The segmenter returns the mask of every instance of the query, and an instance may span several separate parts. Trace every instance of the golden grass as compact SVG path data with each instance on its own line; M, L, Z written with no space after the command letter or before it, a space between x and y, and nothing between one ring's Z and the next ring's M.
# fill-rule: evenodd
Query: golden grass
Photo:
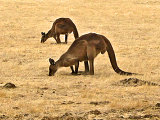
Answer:
M0 39L0 82L4 83L11 82L15 84L18 88L10 90L1 89L0 94L0 99L4 101L0 103L0 114L5 114L9 116L13 116L20 113L29 113L32 115L39 115L39 119L47 113L52 116L61 115L69 111L77 113L91 111L89 110L97 109L97 106L91 105L90 102L95 101L109 101L109 104L98 106L98 109L105 112L110 109L122 109L141 108L155 104L159 101L160 93L159 95L160 88L152 86L130 87L114 86L112 84L130 76L121 76L115 73L112 68L107 54L98 56L95 60L95 75L93 76L86 75L74 76L70 75L70 68L61 68L54 77L48 77L48 69L49 65L48 58L52 58L56 60L67 50L74 40L73 34L70 34L68 39L69 43L57 45L53 38L47 40L44 44L40 44L41 32L47 32L51 27L54 20L60 17L67 17L71 18L77 27L80 35L90 32L95 32L105 35L111 42L115 51L119 67L123 70L126 71L145 74L142 76L131 76L144 80L157 83L159 84L160 70L160 65L159 61L160 55L160 41L159 24L160 3L156 0L128 0L97 0L99 1L91 0L63 0L60 1L52 0L43 1L45 0L13 0L0 0L0 26L1 30ZM61 104L65 101L70 101L75 102L72 104ZM80 63L80 71L84 70L83 63ZM19 110L14 110L13 107L19 107ZM61 36L61 39L64 43L64 37ZM44 90L44 86L49 89Z
M117 100L113 100L113 102L110 102L112 103L108 106L113 109L117 109L121 110L122 109L123 110L124 108L124 110L137 109L143 108L149 105L148 104L148 103L142 101L136 100L132 100L134 99L130 100L119 99Z
M0 98L5 98L6 97L6 93L2 91L0 93Z

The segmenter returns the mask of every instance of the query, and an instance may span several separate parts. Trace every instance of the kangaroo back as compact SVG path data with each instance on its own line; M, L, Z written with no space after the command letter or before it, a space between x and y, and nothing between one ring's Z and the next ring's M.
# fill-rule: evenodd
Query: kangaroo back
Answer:
M55 27L57 23L64 22L64 25L65 23L69 25L73 28L73 32L75 39L79 37L78 31L75 24L73 22L70 18L58 18L60 19L56 19L52 26L52 31L56 32L55 31Z
M52 32L55 32L55 27L58 22L62 21L62 19L60 18L58 19L56 19L52 26Z

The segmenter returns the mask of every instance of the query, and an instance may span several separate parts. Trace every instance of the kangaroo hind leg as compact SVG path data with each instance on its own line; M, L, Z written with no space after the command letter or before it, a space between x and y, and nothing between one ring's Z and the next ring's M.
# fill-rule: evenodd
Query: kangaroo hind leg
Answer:
M79 62L79 60L75 65L75 73L78 74Z
M75 72L73 68L73 66L70 66L72 73L70 74L74 74Z
M94 59L96 56L96 51L95 46L87 46L87 56L89 61L90 67L90 75L94 75Z
M57 44L61 43L60 36L60 34L57 34L57 39L56 40Z
M67 45L68 34L65 34L65 42Z
M85 73L88 73L89 72L89 68L88 61L84 61L85 71Z

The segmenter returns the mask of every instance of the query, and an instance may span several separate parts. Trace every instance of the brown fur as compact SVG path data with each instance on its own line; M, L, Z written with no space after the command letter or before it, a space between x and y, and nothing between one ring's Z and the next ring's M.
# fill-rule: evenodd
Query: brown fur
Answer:
M117 64L115 54L111 44L107 38L105 36L93 33L89 33L82 36L75 40L67 51L67 52L62 55L57 62L52 63L53 59L50 59L50 64L51 64L49 68L49 74L50 76L55 74L56 71L61 67L68 67L73 65L77 66L76 67L75 71L78 72L79 62L84 61L89 61L90 67L90 75L94 75L94 60L96 56L100 53L103 54L107 51L110 59L111 64L115 72L122 75L131 75L136 73L125 72L120 69Z
M65 43L67 43L68 35L69 33L73 32L75 39L79 37L77 29L75 25L70 18L58 18L60 19L56 19L52 26L52 27L48 32L46 35L43 31L41 34L42 34L41 43L44 43L48 38L53 37L56 41L57 43L61 43L60 36L60 34L65 34Z

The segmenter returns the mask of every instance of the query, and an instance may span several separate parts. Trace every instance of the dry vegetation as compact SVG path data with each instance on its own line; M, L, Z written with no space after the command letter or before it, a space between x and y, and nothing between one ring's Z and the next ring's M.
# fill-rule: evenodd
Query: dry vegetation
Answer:
M129 76L121 76L115 73L111 67L107 54L98 56L95 61L95 76L86 75L72 76L69 68L62 68L52 77L48 77L48 69L49 65L48 58L53 58L56 60L67 50L74 40L73 34L69 35L68 45L64 44L57 45L54 39L49 39L43 44L40 43L41 33L43 31L47 32L51 27L54 20L60 17L68 17L72 19L76 25L80 35L90 32L95 32L105 35L111 42L114 48L119 66L122 70L145 74L142 76L131 76L139 79L160 84L160 30L160 2L157 0L73 0L46 0L0 0L0 27L1 31L0 38L0 87L9 82L13 83L18 87L14 89L8 89L0 88L0 120L30 120L51 119L57 116L60 117L54 119L67 119L66 116L82 116L83 119L141 119L160 119L160 111L155 106L160 100L160 87L158 86L145 85L139 86L113 86L114 83L124 79L129 78ZM79 65L82 72L84 69L83 62ZM64 37L60 38L64 41Z

